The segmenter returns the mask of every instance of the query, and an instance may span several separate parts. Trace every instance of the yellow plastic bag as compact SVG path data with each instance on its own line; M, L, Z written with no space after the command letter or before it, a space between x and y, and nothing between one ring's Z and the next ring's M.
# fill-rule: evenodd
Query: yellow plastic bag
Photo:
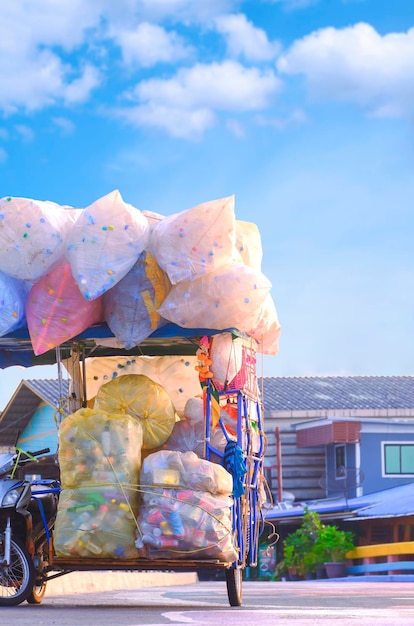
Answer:
M110 412L127 414L136 419L141 423L143 430L143 449L149 450L158 448L165 443L172 431L175 421L175 412L174 407L169 396L163 387L144 375L138 374L131 374L118 377L101 386L96 396L94 405L96 409Z

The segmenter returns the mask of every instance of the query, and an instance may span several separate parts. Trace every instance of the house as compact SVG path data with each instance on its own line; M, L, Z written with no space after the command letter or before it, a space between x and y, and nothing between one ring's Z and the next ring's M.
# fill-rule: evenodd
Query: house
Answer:
M57 437L58 425L61 421L62 413L61 399L68 397L69 384L67 380L60 381L52 379L46 379L38 380L33 379L29 380L22 380L3 411L0 420L0 445L5 446L17 446L27 451L50 448L50 454L56 454L58 441Z
M325 459L326 467L321 483L327 497L342 495L347 498L356 497L397 486L403 485L414 481L414 418L401 420L380 418L332 417L302 422L295 425L297 449L325 446L326 454Z
M317 377L263 377L264 420L268 443L265 461L266 475L274 502L286 499L300 501L318 500L341 493L351 497L414 481L414 470L411 459L414 451L414 376L323 376Z

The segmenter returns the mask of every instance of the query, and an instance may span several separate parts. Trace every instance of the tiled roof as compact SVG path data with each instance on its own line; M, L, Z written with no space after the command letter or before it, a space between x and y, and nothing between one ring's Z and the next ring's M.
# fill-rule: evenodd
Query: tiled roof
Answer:
M263 382L264 390L264 403L266 411L291 411L374 409L414 409L414 376L323 376L319 377L265 377Z

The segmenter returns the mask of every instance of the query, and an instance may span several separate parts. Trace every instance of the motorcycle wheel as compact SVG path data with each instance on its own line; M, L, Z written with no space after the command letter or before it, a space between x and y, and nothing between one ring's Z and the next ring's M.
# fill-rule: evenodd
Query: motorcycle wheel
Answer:
M33 588L35 573L33 562L25 546L18 538L11 538L10 565L4 565L4 555L5 539L4 534L0 536L0 606L15 606L25 601L31 593Z

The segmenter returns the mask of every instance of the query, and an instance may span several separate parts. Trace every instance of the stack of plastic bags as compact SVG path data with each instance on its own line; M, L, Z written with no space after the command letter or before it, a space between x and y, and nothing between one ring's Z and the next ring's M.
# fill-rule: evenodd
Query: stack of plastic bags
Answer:
M139 344L168 321L185 328L225 330L233 327L255 338L259 352L277 354L280 327L271 293L271 283L261 270L262 250L259 230L255 224L235 219L234 196L213 200L165 217L140 210L124 201L119 191L115 190L82 209L73 209L50 202L8 197L0 199L0 270L9 278L24 281L36 291L26 315L34 351L38 355L76 336L98 321L105 321L117 340L119 346L129 349ZM15 295L5 299L2 315L7 318L16 313L14 305ZM81 305L79 298L90 304L103 298L101 319L97 319L95 309ZM77 316L70 307L74 287L79 304ZM51 284L64 272L65 284L60 290ZM6 323L0 330L1 336L15 329ZM6 288L15 289L11 282ZM44 315L51 308L53 313Z
M138 504L138 481L141 462L142 428L140 422L128 415L112 414L90 409L81 409L63 420L59 430L59 461L62 485L54 534L54 547L57 555L61 557L113 558L129 559L137 557L138 553L134 545Z
M152 559L184 558L197 560L208 559L217 559L223 562L233 562L238 558L237 551L233 543L231 513L233 484L231 475L221 466L198 458L194 452L160 451L147 456L144 461L141 473L141 488L143 501L138 520L136 544L141 556Z

